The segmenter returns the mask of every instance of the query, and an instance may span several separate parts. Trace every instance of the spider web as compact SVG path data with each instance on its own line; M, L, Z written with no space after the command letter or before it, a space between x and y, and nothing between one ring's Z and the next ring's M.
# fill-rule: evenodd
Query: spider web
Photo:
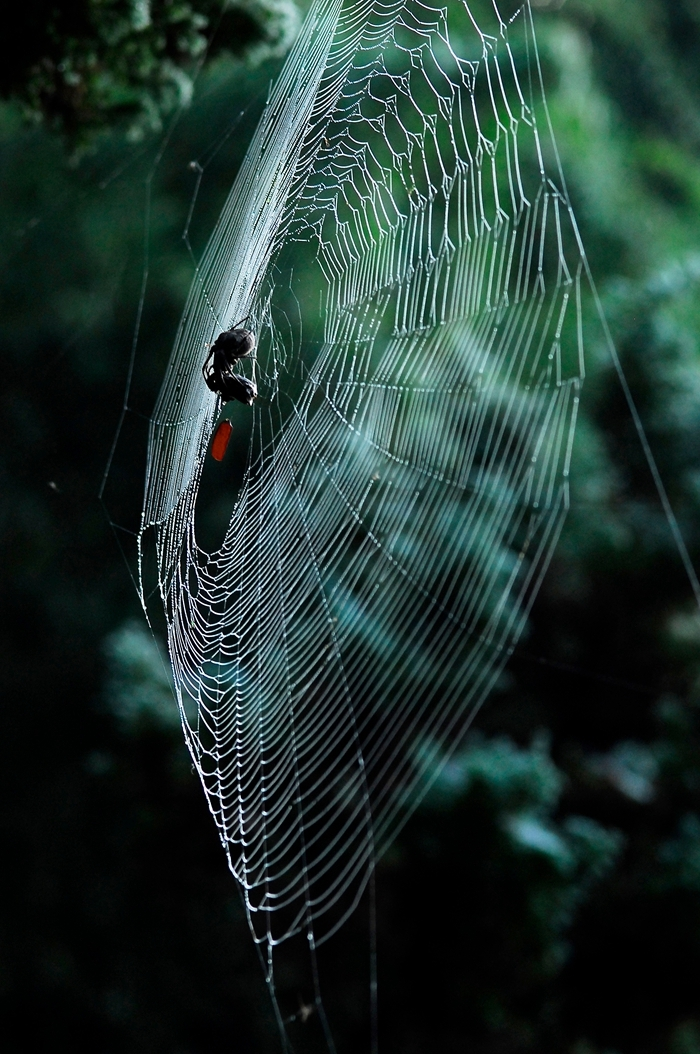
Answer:
M270 947L301 931L317 944L336 930L358 901L377 857L386 849L489 692L518 640L567 512L569 466L583 365L581 287L585 264L544 107L542 81L528 4L317 1L277 83L195 278L151 425L141 536L153 536L177 694L185 735L232 871L241 884L254 934ZM249 427L247 467L228 512L225 539L209 552L198 542L197 501L220 401L202 381L201 364L217 333L246 316L259 341L251 366L261 395L253 410L235 405L232 415ZM141 599L150 592L142 560Z

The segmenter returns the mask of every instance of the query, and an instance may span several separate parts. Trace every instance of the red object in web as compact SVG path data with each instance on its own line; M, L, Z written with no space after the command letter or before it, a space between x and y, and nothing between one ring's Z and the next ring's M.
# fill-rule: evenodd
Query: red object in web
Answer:
M221 421L216 430L212 441L211 450L212 457L219 462L222 461L225 455L232 431L232 425L230 421L226 419Z

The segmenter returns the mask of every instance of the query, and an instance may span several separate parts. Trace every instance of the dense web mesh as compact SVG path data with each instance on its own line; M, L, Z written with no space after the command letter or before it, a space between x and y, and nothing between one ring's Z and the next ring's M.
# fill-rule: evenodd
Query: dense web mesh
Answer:
M195 279L152 424L142 530L154 536L175 681L186 737L233 871L243 887L254 932L271 945L302 929L323 940L353 908L377 855L385 849L492 686L519 637L567 511L569 462L583 366L579 288L585 265L548 125L528 4L321 1L313 8L272 95ZM198 542L195 514L207 448L221 406L200 375L207 348L221 330L246 316L259 341L250 369L261 393L253 410L230 403L226 411L250 426L248 461L222 544L209 553Z

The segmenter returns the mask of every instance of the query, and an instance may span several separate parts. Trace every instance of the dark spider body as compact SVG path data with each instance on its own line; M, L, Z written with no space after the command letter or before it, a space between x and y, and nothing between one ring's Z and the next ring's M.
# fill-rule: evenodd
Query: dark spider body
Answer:
M233 373L233 366L239 360L250 356L255 347L255 335L239 324L220 334L210 349L202 368L204 380L210 390L220 395L225 402L236 400L247 405L252 405L257 395L257 388L254 382L243 376Z

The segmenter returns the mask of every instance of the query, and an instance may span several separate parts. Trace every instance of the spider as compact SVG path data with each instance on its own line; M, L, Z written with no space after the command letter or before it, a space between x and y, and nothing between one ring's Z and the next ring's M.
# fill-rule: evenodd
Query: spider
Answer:
M255 335L248 329L242 327L242 323L248 320L243 318L239 323L219 335L211 347L202 368L204 380L210 390L221 395L224 401L236 400L247 405L252 405L257 395L257 388L254 382L244 376L232 373L232 367L237 360L250 356L255 347Z

